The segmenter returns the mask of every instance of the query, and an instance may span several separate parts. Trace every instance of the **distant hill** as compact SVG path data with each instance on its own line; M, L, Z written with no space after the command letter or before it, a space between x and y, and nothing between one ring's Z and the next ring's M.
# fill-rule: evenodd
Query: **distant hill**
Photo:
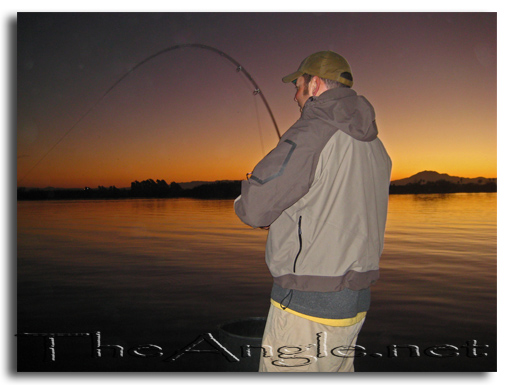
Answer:
M496 183L496 178L486 178L482 177L472 178L466 178L454 176L451 176L446 173L442 174L435 171L422 171L410 177L393 181L391 181L391 185L396 186L403 186L409 184L416 183L425 184L429 182L437 182L443 180L450 183L459 184L466 184L470 183L477 184Z
M457 177L439 173L434 171L423 171L408 178L392 181L389 190L389 194L433 194L460 193L497 192L496 178L483 178L485 177L469 178Z

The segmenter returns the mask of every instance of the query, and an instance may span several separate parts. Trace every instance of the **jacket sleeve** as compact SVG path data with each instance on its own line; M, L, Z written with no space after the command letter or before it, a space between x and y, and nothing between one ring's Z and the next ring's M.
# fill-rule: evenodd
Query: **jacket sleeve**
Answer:
M302 135L288 135L287 140L283 137L275 149L271 152L257 164L249 179L242 181L241 194L234 203L236 215L246 224L253 227L261 227L268 226L276 220L284 210L291 206L307 193L314 178L319 154L309 134Z

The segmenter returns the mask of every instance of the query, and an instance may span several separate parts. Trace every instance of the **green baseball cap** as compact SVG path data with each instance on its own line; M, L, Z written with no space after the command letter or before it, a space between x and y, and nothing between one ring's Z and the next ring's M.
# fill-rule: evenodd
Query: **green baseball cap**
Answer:
M304 74L308 74L314 76L318 76L321 78L337 81L352 88L353 81L341 76L345 72L352 74L350 66L346 59L334 52L330 51L322 51L313 54L304 59L296 72L282 78L282 82L286 83L294 81Z

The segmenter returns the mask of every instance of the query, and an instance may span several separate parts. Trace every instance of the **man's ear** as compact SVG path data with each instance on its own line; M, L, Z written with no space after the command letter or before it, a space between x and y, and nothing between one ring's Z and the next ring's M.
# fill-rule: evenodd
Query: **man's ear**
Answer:
M311 79L310 83L309 81L309 91L310 95L317 96L319 89L321 85L321 80L318 76L313 76Z

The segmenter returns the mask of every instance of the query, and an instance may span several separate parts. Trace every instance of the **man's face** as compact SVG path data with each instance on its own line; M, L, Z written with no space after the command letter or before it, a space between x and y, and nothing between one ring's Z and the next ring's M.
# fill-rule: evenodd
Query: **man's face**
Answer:
M300 76L297 80L295 84L296 88L296 93L294 99L298 104L300 108L300 111L302 111L304 106L306 102L312 95L309 89L308 84L305 84L305 80L303 76Z

